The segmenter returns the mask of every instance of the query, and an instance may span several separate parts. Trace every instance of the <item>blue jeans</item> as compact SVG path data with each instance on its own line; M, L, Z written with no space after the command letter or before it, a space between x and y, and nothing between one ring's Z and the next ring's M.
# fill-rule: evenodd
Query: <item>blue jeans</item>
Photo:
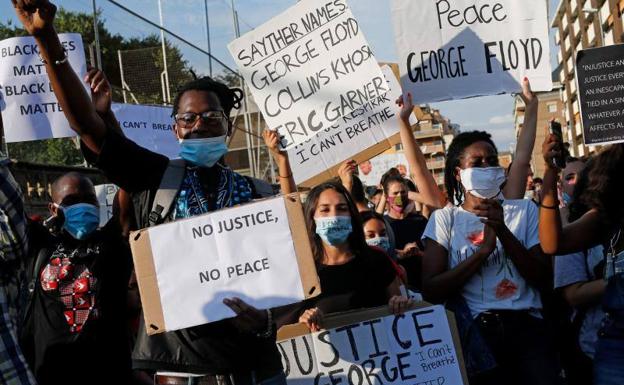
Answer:
M624 339L616 338L607 338L601 336L598 341L594 362L594 385L619 385L624 384Z

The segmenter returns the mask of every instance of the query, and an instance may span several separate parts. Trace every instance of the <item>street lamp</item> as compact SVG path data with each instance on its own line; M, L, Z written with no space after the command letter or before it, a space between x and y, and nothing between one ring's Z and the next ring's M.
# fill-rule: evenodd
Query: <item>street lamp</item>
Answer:
M595 8L588 7L582 9L582 12L589 15L597 15L600 26L601 38L601 43L603 47L605 44L605 37L604 33L602 16L599 9Z

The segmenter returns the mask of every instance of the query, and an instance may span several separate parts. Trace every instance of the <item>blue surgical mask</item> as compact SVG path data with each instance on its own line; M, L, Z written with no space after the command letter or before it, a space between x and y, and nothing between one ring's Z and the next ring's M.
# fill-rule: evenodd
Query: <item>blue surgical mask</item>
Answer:
M347 242L349 236L352 232L352 228L351 217L347 216L338 216L334 217L323 217L315 218L316 229L316 233L323 241L323 242L332 246L336 246L341 245Z
M568 194L569 193L563 192L562 197L563 200L566 206L570 205L573 201L573 197Z
M84 240L98 228L100 221L100 214L99 207L86 203L77 204L65 207L57 205L63 212L65 218L63 228L73 237L78 240Z
M214 166L228 151L226 143L226 135L222 136L206 138L190 139L180 139L179 142L181 147L179 155L183 159L196 166L209 168Z
M377 237L365 240L369 246L373 246L378 247L384 250L389 255L390 255L391 249L390 242L388 237L384 236L385 237Z

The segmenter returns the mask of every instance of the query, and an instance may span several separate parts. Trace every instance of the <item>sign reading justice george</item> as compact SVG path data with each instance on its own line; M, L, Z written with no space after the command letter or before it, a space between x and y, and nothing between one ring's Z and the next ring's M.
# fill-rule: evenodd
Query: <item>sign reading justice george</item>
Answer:
M427 385L457 385L468 384L466 377L461 350L453 316L441 306L431 306L422 302L421 307L398 316L389 315L386 307L330 316L325 320L326 330L311 334L305 325L291 325L281 328L278 333L278 347L282 356L282 363L290 385L344 384L349 385L390 385L394 384Z
M601 145L624 142L624 97L622 97L624 89L624 45L609 46L579 51L577 55L576 70L582 121L584 133L584 141L586 145Z
M181 329L234 317L235 313L222 302L226 298L237 297L260 310L295 303L320 294L320 285L316 271L302 210L298 194L255 202L134 232L130 237L132 251L142 302L147 333L152 334Z
M415 104L513 92L519 92L523 77L529 77L533 91L550 91L552 86L547 11L546 2L542 0L392 0L392 15L400 62L401 79L404 92L413 93Z
M352 14L345 0L318 1L314 0L302 0L283 13L231 43L228 47L249 87L269 127L280 132L280 144L283 149L299 144L339 121L344 116L385 94L388 88L371 49L365 39L359 24Z

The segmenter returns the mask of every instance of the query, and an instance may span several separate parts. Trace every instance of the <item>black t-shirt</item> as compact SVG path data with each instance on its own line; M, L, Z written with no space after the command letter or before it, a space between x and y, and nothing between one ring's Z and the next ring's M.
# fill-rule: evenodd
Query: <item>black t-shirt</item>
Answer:
M134 369L170 371L203 374L217 374L257 370L268 372L281 370L281 359L274 338L258 338L252 333L243 333L238 331L230 320L225 320L182 330L147 336L142 316L141 324L132 356ZM95 164L114 184L131 193L138 226L144 228L149 226L148 217L154 197L168 164L166 157L143 148L109 128L99 156L92 153L83 144L83 152L87 160ZM200 179L209 200L217 193L217 168L200 170Z
M114 220L82 243L64 236L49 238L47 242L34 245L39 248L32 254L46 256L35 280L35 289L27 322L28 338L22 341L31 366L39 384L96 384L125 383L129 382L131 365L127 321L127 290L132 264L130 251L126 241L121 236L121 230ZM59 280L50 279L52 269L56 273L52 275L63 278ZM68 263L65 270L56 269L60 264ZM79 286L87 282L86 286Z
M279 318L278 322L279 326L298 322L299 316L307 309L317 307L327 314L380 306L388 303L387 289L396 277L396 271L386 254L372 248L367 248L366 252L357 255L347 263L340 265L321 265L317 266L322 292L319 296L302 302L302 303L281 308L277 313Z
M422 250L424 249L421 239L428 221L423 215L411 213L405 219L394 219L387 215L384 217L390 225L394 233L396 245L396 249L401 250L409 243L417 243L418 247ZM421 275L422 269L421 262L421 258L414 257L399 259L398 263L406 269L409 286L420 292L422 279Z

